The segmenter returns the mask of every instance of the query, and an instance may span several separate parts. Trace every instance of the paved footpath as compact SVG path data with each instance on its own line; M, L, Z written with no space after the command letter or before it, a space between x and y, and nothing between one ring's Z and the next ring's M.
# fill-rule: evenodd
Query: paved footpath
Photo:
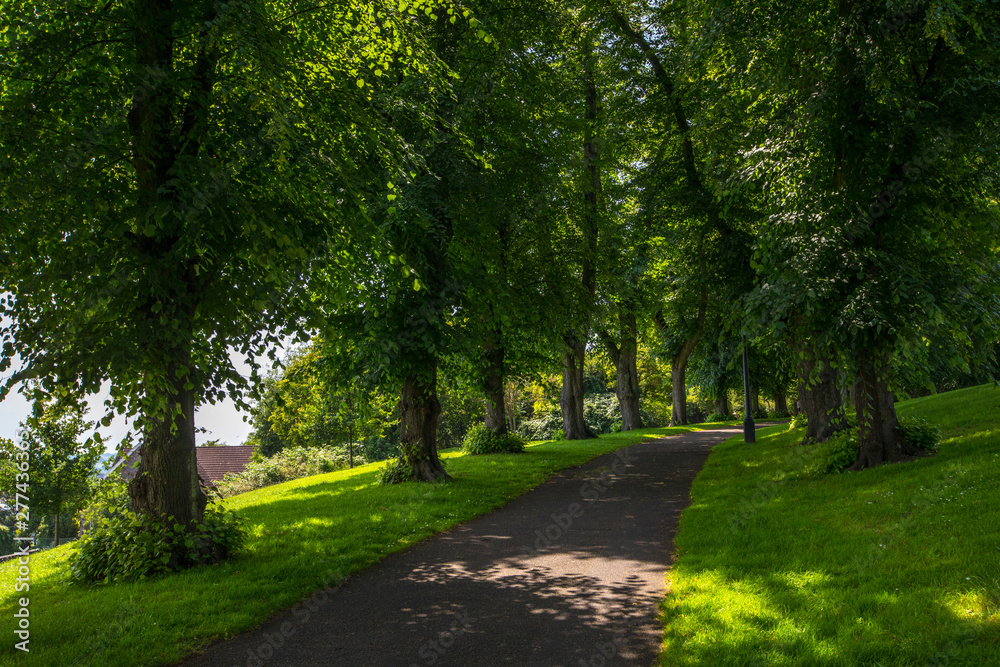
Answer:
M715 444L742 431L738 426L683 434L636 445L561 473L502 508L426 540L367 569L337 588L321 591L294 610L277 615L257 629L215 645L183 664L191 667L434 666L476 667L497 665L567 667L657 664L662 637L657 607L665 592L665 574L672 560L673 540L681 510L688 506L690 485Z

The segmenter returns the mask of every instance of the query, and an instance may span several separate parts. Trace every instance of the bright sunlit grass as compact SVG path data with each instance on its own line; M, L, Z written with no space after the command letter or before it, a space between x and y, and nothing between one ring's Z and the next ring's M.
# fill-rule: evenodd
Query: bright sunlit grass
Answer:
M734 438L717 447L693 486L693 505L683 514L677 542L680 556L668 576L671 591L664 603L665 637L662 665L757 666L1000 665L1000 389L987 386L900 403L900 415L924 417L942 428L945 439L937 456L862 472L825 475L804 472L812 448L798 446L802 433L772 429L753 446Z
M422 539L498 507L544 481L556 471L585 462L601 454L647 439L694 429L654 429L604 436L597 440L535 443L520 455L463 456L458 450L442 453L454 482L443 484L408 483L392 487L379 486L374 479L382 463L296 480L230 498L225 503L246 519L250 535L246 550L234 561L134 583L87 588L66 583L65 571L72 544L32 556L30 589L31 639L29 655L13 650L13 634L0 644L0 664L124 666L170 664L213 640L231 636L257 626L275 612L291 607L317 589L335 583ZM16 563L0 564L0 616L11 619L17 598L26 594L14 592Z

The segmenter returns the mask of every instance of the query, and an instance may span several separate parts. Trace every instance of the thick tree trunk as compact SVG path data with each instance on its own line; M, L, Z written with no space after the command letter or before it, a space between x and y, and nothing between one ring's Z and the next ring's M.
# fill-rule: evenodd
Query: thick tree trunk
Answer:
M616 364L617 376L617 386L616 391L619 402L622 419L622 432L643 428L643 424L640 413L640 392L637 363L638 350L636 317L634 311L627 309L622 309L619 313L621 337L621 345L619 351L619 360Z
M59 545L60 516L58 512L55 515L55 520L54 527L55 531L54 536L54 546L58 547Z
M727 392L723 391L714 399L714 411L718 414L724 415L728 418L731 417L730 409Z
M787 398L784 392L779 392L774 395L775 411L780 414L789 414L788 407Z
M849 467L852 471L900 461L907 455L915 452L905 445L895 410L893 395L888 389L884 376L885 359L875 361L871 356L862 356L859 360L859 366L856 387L856 412L859 428L860 449L858 459Z
M487 337L485 345L486 371L486 409L485 426L499 435L506 434L508 430L506 410L506 398L504 388L504 369L505 349L497 344L501 335L499 331L493 331Z
M431 360L425 366L424 373L411 373L404 381L399 405L400 419L400 462L411 467L413 471L412 479L416 481L433 481L451 478L443 468L437 453L436 435L441 413L441 407L437 393L437 360Z
M566 438L570 440L595 438L596 436L587 425L584 419L584 397L583 376L586 342L577 340L567 340L567 347L563 354L563 384L560 396L560 405Z
M829 360L819 355L811 344L807 343L803 349L804 355L798 367L799 381L799 400L801 408L807 415L807 428L804 441L823 442L837 432L847 428L840 392L837 386L837 371L831 367Z
M688 422L687 418L686 393L686 365L689 354L683 352L672 360L671 376L672 382L672 413L670 426L686 425Z
M197 468L194 415L194 389L179 389L169 399L166 415L151 416L145 425L137 473L127 488L133 507L138 513L162 517L171 516L176 523L189 526L201 519L207 499L199 483ZM168 368L168 377L177 378L176 371L182 365L172 364Z

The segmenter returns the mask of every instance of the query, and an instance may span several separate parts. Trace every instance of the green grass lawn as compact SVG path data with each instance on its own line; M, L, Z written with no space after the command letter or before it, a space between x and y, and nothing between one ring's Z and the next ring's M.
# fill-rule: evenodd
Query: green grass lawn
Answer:
M762 432L754 446L733 438L715 449L692 489L693 505L683 513L677 543L680 557L668 575L670 591L663 604L665 633L662 665L737 666L1000 666L1000 389L989 386L958 391L899 404L899 415L923 417L942 428L944 440L937 456L861 472L823 475L810 468L823 446L798 447L803 432L774 428Z
M13 615L17 598L26 594L15 592L16 562L0 564L0 614L4 639L0 646L0 664L127 666L169 664L214 640L255 627L279 610L288 609L322 586L335 584L391 554L446 528L499 507L545 480L557 470L584 463L594 457L643 440L696 429L666 428L603 436L598 440L538 443L517 455L464 456L456 450L442 454L454 482L443 484L405 483L391 488L374 483L379 464L291 481L228 499L225 504L246 518L250 534L246 551L232 562L134 583L87 588L65 582L66 560L74 545L67 545L32 557L30 589L30 655L14 650Z

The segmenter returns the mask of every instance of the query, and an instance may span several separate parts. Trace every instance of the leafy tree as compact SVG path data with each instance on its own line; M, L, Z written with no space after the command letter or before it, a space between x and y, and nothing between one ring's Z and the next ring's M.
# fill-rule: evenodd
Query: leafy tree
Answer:
M383 166L401 161L408 150L383 120L383 109L395 107L394 87L375 90L371 82L391 73L397 82L418 69L428 81L436 78L409 14L423 3L349 2L335 5L257 0L232 2L143 0L98 5L16 1L5 3L0 34L0 211L4 249L0 255L0 332L5 370L16 347L24 364L2 387L33 377L90 394L109 379L112 409L135 417L142 434L141 464L129 492L138 512L171 516L182 525L194 525L206 503L196 480L194 406L229 396L244 406L245 381L229 359L234 349L256 366L256 358L287 336L299 336L311 303L296 296L308 263L324 249L343 246L365 196L384 193Z
M103 444L99 438L82 438L93 427L94 423L85 421L86 407L71 397L64 395L58 399L40 398L35 401L31 415L21 424L19 448L8 440L0 440L0 485L8 499L14 499L14 490L30 499L27 503L36 518L53 517L55 546L59 545L60 531L60 518L64 515L73 515L86 504L93 483L97 477L97 464L103 451ZM29 454L27 471L20 471L16 454L26 450Z
M861 444L855 470L898 460L913 451L896 420L892 391L895 363L932 331L962 338L967 328L980 328L997 318L997 287L995 164L1000 99L997 7L987 2L906 3L906 21L892 20L896 6L847 0L837 4L743 3L732 5L710 24L727 37L719 52L732 57L727 90L760 90L762 121L747 152L755 156L751 170L769 178L770 222L762 231L757 261L762 284L753 301L754 313L766 326L789 329L791 338L808 343L804 356L822 376L834 377L833 364L845 360L854 385ZM982 305L971 310L964 295L976 284L988 285ZM742 21L750 30L731 30Z

